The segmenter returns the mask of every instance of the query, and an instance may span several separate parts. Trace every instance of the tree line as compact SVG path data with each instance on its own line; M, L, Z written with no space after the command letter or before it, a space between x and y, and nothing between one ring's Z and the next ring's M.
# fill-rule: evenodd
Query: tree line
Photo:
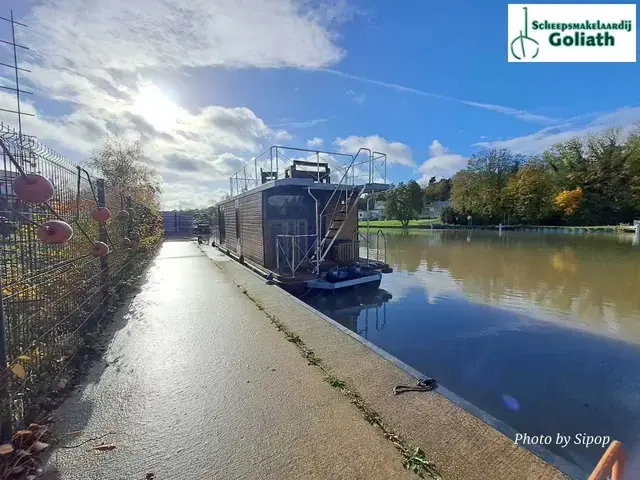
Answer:
M441 220L446 223L467 223L467 217L471 215L473 224L590 225L610 225L632 222L640 213L640 130L624 136L619 130L610 130L602 134L568 140L557 144L540 155L527 157L504 149L485 150L472 155L466 168L456 173L451 179L432 180L422 187L412 180L406 183L400 183L379 197L386 202L386 216L408 224L409 220L419 217L425 205L440 200L450 200L450 206L442 210Z

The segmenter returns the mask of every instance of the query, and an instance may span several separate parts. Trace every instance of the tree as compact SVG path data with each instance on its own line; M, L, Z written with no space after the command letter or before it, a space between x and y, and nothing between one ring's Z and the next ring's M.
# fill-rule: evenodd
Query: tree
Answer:
M442 179L436 182L434 177L432 177L428 185L424 190L425 203L431 204L436 201L444 201L450 199L451 187L451 179Z
M137 212L141 248L146 248L155 245L162 238L162 219L159 212L160 181L157 172L149 166L149 161L145 156L140 141L127 141L118 136L109 136L101 149L95 151L90 155L89 165L99 176L105 179L107 202L118 206L122 205L127 197L131 197L132 202Z
M506 197L506 186L510 178L517 172L518 168L524 161L523 157L512 153L505 149L492 149L479 152L473 155L469 160L467 168L457 173L452 180L451 194L452 208L464 214L470 214L484 222L493 222L502 221L504 215L509 209L508 199Z
M557 192L552 171L546 163L533 159L519 168L515 175L508 180L506 188L506 197L511 206L510 210L525 223L532 224L538 224L550 219L555 211L554 198Z
M148 166L149 161L144 154L142 146L139 141L127 141L118 136L108 136L102 148L92 153L90 157L89 164L97 173L105 179L110 189L116 192L123 197L130 196L135 201L157 209L159 205L160 183L158 174L154 169Z
M420 215L422 213L424 204L424 195L423 191L418 183L414 180L410 180L406 186L407 191L410 198L411 206L414 211L416 216Z
M556 206L561 210L564 215L568 217L574 215L578 209L579 209L583 199L583 191L581 187L577 187L575 190L565 190L561 192L556 196L555 201Z
M415 219L422 209L422 191L420 187L416 182L412 180L407 184L401 183L393 189L387 191L385 203L385 211L388 218L399 220L406 227L411 219Z
M444 207L441 211L441 221L446 224L455 224L456 222L456 213L451 207L447 206L448 207Z

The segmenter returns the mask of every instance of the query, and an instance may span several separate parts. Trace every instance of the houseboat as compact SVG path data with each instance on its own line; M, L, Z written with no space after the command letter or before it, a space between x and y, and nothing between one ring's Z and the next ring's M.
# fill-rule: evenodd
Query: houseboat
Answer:
M250 266L271 281L296 294L313 290L335 290L358 286L379 287L383 273L392 272L386 262L386 240L382 231L361 233L358 228L358 201L365 198L370 205L371 194L389 189L386 179L386 155L361 148L356 155L274 146L248 163L230 178L230 196L215 206L211 221L211 233L212 245Z

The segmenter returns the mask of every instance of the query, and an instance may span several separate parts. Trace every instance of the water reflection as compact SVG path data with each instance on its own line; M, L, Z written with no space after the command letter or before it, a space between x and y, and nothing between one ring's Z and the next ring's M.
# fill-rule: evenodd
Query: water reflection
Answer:
M388 233L387 262L393 266L394 273L384 276L382 286L389 297L381 302L365 296L340 299L338 304L315 304L320 310L408 364L439 381L443 385L518 431L532 435L573 435L580 433L611 436L624 442L629 452L640 449L637 436L640 428L640 252L629 235L568 235L510 232L422 231ZM563 449L551 444L550 449L587 471L592 469L604 451L572 444Z
M394 286L385 285L399 301L406 288L424 288L431 299L440 295L455 295L521 312L528 312L539 318L584 328L640 343L640 250L632 245L632 235L570 235L506 232L501 236L496 232L477 231L469 233L462 231L412 232L388 234L387 261L400 273L413 273L410 282L397 281L393 276L384 277Z
M328 316L368 340L370 328L382 333L386 324L386 304L393 296L383 288L374 291L366 290L361 290L333 295L323 295L309 299L308 303Z

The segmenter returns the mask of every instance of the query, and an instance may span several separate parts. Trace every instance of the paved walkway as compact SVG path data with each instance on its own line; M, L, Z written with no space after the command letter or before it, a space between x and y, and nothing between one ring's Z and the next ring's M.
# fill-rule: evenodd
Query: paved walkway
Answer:
M167 242L152 267L140 294L133 300L124 319L113 324L116 331L103 362L92 369L87 382L59 410L58 432L83 431L68 442L70 446L112 431L118 433L75 449L57 449L47 467L58 470L53 479L143 479L151 472L159 479L392 479L418 478L403 469L401 456L343 395L325 383L319 369L308 365L293 344L288 343L263 314L192 242ZM104 441L117 445L115 450L102 453L89 452L86 447Z

